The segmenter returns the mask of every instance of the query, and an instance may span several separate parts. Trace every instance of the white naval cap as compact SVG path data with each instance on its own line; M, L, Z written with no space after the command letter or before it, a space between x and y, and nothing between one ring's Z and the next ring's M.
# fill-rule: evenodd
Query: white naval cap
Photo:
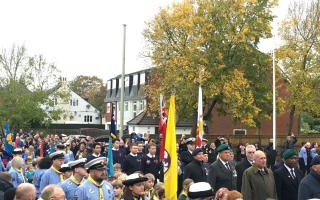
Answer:
M100 158L96 158L92 160L91 160L85 164L85 168L89 170L92 169L98 169L105 168L107 163L107 158L105 157L98 157Z
M86 158L82 158L80 159L68 162L69 165L71 169L73 169L79 167L84 167L87 160Z
M214 195L213 192L213 191L209 183L205 182L198 182L193 184L191 184L189 189L188 196L193 199L200 198L208 197L212 197Z
M50 160L54 160L60 158L64 158L65 153L63 152L65 151L57 151L55 152L50 154L49 157L50 158L52 159Z

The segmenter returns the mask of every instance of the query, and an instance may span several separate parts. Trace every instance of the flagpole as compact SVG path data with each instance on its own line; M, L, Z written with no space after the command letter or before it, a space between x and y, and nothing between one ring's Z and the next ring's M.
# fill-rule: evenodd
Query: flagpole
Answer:
M275 72L276 74L275 65L275 51L274 46L272 54L273 64L273 148L275 151L276 147L276 88L275 75L276 77Z
M125 65L125 55L126 37L126 24L123 24L123 53L122 66L121 83L121 93L120 110L120 127L119 138L122 138L123 134L123 130L124 116L124 83Z

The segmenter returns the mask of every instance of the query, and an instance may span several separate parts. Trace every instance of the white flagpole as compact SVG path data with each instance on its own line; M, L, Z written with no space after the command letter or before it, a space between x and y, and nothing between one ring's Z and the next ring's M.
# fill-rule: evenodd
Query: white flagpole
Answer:
M275 65L275 48L274 46L272 54L273 64L273 148L275 151L276 147L276 83L275 78L276 74Z
M126 24L123 24L123 51L122 66L121 83L121 93L120 100L120 127L119 138L122 138L123 134L123 133L124 125L123 127L124 119L124 91L125 87L124 83L125 67L125 56L126 38Z

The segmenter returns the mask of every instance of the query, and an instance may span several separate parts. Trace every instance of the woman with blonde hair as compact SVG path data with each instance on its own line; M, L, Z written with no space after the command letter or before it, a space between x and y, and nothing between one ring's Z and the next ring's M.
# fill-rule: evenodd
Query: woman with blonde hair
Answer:
M23 159L21 157L17 156L18 157L14 157L11 162L11 167L9 171L10 174L12 178L12 183L15 188L17 188L21 183L25 183L26 182L22 169L24 164L23 163Z

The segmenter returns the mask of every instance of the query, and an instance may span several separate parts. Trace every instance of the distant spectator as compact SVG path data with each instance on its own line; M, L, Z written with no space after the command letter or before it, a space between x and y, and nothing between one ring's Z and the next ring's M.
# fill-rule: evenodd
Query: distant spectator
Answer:
M292 132L291 136L287 136L287 138L285 142L283 147L283 151L286 151L288 149L293 149L295 144L296 144L297 140L297 139L293 133Z

